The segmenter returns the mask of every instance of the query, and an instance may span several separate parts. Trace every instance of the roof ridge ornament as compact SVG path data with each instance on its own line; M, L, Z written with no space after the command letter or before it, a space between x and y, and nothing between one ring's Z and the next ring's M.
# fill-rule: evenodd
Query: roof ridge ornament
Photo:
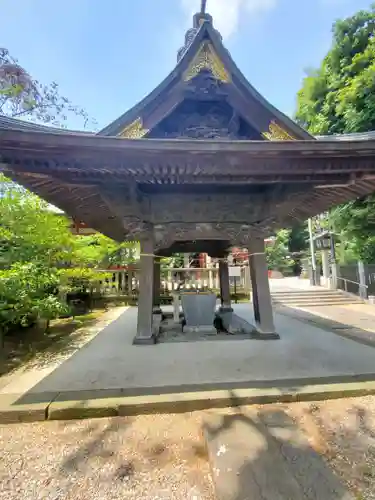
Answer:
M193 15L193 27L188 30L185 35L185 42L184 46L179 49L177 57L177 62L179 62L190 46L202 25L207 22L213 25L213 19L211 15L207 13L206 9L207 7L207 0L201 0L201 6L200 11ZM220 39L222 40L221 34L216 30L214 30Z

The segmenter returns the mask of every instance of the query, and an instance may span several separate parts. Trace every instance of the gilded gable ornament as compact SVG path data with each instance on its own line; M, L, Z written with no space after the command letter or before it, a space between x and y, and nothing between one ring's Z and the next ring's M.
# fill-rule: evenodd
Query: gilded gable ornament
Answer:
M271 141L292 141L296 140L295 138L286 131L274 121L272 121L269 126L269 131L261 134L267 139Z
M150 131L147 129L143 128L143 123L141 118L139 118L127 126L119 133L119 137L123 138L132 139L138 139L143 137Z
M187 81L191 80L193 78L204 69L209 70L216 79L226 83L230 82L231 78L220 59L216 53L211 43L207 42L204 42L198 51L196 55L186 71L184 75L184 80Z

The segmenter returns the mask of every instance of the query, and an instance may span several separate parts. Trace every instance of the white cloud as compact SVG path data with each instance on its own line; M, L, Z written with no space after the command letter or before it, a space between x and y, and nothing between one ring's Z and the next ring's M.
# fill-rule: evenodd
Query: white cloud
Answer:
M207 10L213 17L215 26L220 32L224 38L230 37L237 29L240 21L245 17L250 20L273 9L276 5L278 0L207 0ZM200 0L182 0L182 4L185 11L190 16L200 10Z

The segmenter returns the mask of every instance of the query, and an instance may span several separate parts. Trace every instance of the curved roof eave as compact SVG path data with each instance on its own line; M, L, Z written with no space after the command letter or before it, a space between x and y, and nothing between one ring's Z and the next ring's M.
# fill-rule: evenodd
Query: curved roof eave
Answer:
M369 132L350 133L340 134L328 135L316 136L316 139L322 141L330 141L334 140L341 141L355 141L370 140L374 140L375 138L375 131L367 131Z
M23 120L0 115L0 130L15 130L53 134L62 135L78 135L93 136L102 135L93 132L81 131L67 129L63 129L47 125L37 124ZM316 136L311 136L309 137L314 138L319 141L358 141L375 140L375 131L367 131L369 132L352 133Z
M21 119L8 117L4 115L0 115L0 129L9 129L29 131L39 132L46 133L52 133L62 135L93 135L91 136L97 135L93 132L81 131L60 128L48 125L38 124Z

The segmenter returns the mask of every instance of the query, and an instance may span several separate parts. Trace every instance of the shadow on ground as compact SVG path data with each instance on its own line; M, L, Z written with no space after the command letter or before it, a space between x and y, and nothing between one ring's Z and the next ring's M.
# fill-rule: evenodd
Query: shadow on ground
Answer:
M5 375L10 372L24 365L26 371L38 368L43 368L47 365L52 364L62 358L67 357L79 348L85 340L93 335L91 328L95 325L99 316L104 312L104 310L88 314L84 316L53 321L49 331L45 332L37 327L18 331L13 333L5 338L5 358L2 363L1 370L1 375Z
M240 403L232 392L232 406L236 409L231 413L221 415L211 414L208 418L204 428L207 441L216 490L219 497L231 500L248 500L251 494L252 500L281 499L298 500L302 499L311 500L321 499L328 500L352 500L353 498L337 475L333 473L325 461L309 444L296 421L291 418L282 407L265 407L258 409L241 408Z

